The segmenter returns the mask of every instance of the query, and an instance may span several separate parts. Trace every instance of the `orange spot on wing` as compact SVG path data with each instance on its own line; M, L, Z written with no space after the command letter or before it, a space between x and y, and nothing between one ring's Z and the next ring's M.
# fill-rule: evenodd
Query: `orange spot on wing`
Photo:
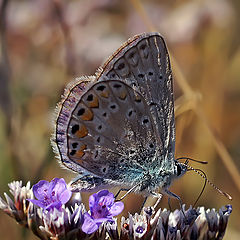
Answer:
M85 111L85 112L81 117L82 120L87 121L91 121L93 118L93 113L90 109L86 108Z
M85 125L81 125L79 130L77 131L75 135L79 138L83 138L83 137L87 136L88 132L88 131Z
M100 96L105 97L103 98L108 98L109 96L109 91L107 90L103 90L105 91L101 92Z
M95 95L94 98L92 102L90 103L90 107L98 107L98 99Z
M79 149L74 156L74 157L78 158L82 158L83 157L85 153L84 150L86 149L86 145L82 145ZM80 163L84 162L80 159L76 161L80 162L78 163Z
M91 107L94 108L94 107L98 107L99 105L98 98L95 96L94 95L93 101L92 101L88 104L90 108Z
M82 165L83 163L84 162L80 159L79 159L74 162L76 162ZM83 155L81 157L85 154L83 152Z
M137 101L141 100L140 96L139 95L135 95L135 100Z
M120 99L124 100L125 99L127 94L125 90L123 91L121 91L119 97Z

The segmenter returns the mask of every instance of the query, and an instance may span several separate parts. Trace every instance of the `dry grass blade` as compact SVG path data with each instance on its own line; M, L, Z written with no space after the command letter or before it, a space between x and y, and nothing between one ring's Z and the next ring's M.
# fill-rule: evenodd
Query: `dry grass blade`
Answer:
M154 25L152 23L143 7L139 0L131 0L131 2L133 6L139 14L145 24L150 31L156 31L156 29Z

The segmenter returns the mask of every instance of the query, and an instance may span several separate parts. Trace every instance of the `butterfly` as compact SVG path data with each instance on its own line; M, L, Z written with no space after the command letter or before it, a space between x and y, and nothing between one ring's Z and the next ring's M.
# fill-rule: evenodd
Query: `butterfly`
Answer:
M158 33L144 33L131 38L120 47L97 71L94 76L80 78L76 80L67 87L62 100L58 105L55 131L54 135L55 149L61 163L67 168L79 174L78 178L71 185L73 190L80 191L88 191L117 186L146 195L157 195L159 190L171 196L177 196L168 190L173 180L188 171L186 165L182 164L175 159L175 130L173 88L173 80L168 51L163 37Z

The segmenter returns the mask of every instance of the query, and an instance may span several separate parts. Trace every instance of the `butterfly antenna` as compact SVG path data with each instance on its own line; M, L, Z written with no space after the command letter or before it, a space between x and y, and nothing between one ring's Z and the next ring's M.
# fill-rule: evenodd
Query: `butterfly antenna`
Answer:
M201 191L193 205L193 209L194 208L199 200L205 189L207 182L207 178L205 172L200 169L194 169L200 172L204 175L204 181L205 179L203 187ZM194 171L192 169L188 169L188 171Z
M232 200L232 198L228 193L224 192L221 190L216 186L209 180L207 179L206 174L204 174L197 169L195 169L192 167L184 163L181 163L181 164L186 166L189 169L187 170L192 170L202 177L204 179L205 179L206 182L221 194L228 198L230 200Z
M182 160L191 161L203 164L208 164L208 162L206 161L202 161L194 159L187 157L181 157L176 159L178 162L178 160Z

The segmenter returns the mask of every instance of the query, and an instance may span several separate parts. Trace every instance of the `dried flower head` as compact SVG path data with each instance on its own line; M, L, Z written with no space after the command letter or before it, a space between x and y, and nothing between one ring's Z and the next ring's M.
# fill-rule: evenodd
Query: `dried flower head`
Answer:
M229 217L232 211L232 205L227 205L218 211L214 209L206 209L203 207L186 209L183 204L182 209L171 212L166 209L156 211L150 207L145 209L141 215L137 214L131 215L130 213L127 219L123 217L119 227L117 223L117 219L112 217L120 213L123 208L123 204L115 201L112 193L104 190L92 195L89 200L90 212L86 212L85 206L81 202L81 198L79 193L73 194L70 200L66 204L62 204L61 208L50 208L50 210L46 210L53 199L49 195L45 195L51 199L49 204L36 205L31 201L27 201L27 199L33 199L33 192L28 182L26 186L22 186L22 182L14 182L9 184L11 195L12 193L14 201L5 193L6 202L0 196L0 208L5 212L12 217L21 225L28 228L41 239L52 239L56 240L61 239L67 240L74 239L115 239L113 240L144 239L164 240L173 239L223 239L226 229ZM59 195L57 199L64 203L67 198L61 194L65 192L63 185L53 184L52 191L55 189ZM39 184L38 193L42 191L44 184ZM38 201L43 200L39 197ZM90 235L85 233L91 233Z

